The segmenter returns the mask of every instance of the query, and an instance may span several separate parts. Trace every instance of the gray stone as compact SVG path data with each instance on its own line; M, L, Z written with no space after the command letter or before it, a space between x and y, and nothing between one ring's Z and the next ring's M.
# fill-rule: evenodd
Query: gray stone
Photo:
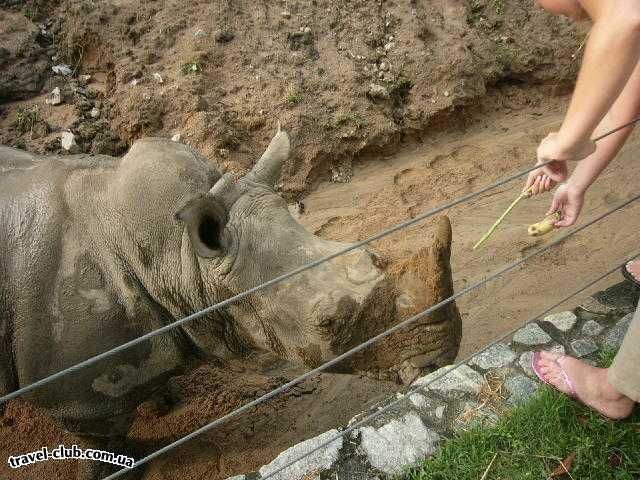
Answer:
M413 386L428 385L429 389L443 394L459 392L463 393L480 394L483 388L487 386L486 382L482 375L466 365L461 365L457 367L450 365L435 371L428 375L419 378L414 382ZM445 372L449 372L434 382L430 383Z
M514 342L529 346L546 344L553 339L535 323L531 323L522 328L515 333L513 337Z
M587 336L596 336L600 334L604 328L601 324L593 320L589 320L583 325L582 329L582 333Z
M179 133L177 133L173 135L171 139L174 142L180 142L181 140L181 134Z
M516 405L520 404L527 400L532 395L536 392L539 385L524 375L518 375L507 379L504 384L506 388L511 394L508 400L509 403Z
M566 311L546 316L543 321L551 324L559 330L563 332L567 332L572 329L577 321L577 317L572 311Z
M160 84L164 83L164 80L161 74L157 72L154 72L152 76L156 82L160 83Z
M97 118L99 117L101 112L100 111L97 107L93 107L91 111L90 112L90 116L93 118Z
M70 76L72 74L72 70L71 69L68 65L64 64L60 64L52 66L52 69L54 73L59 74L66 76Z
M627 331L632 320L634 315L635 314L631 313L626 315L620 320L616 324L609 332L606 337L605 342L605 346L609 348L618 349L622 344Z
M571 342L571 347L575 354L579 358L588 355L597 351L599 348L593 341L585 339L579 339Z
M46 104L53 105L58 105L62 103L62 97L61 92L59 87L55 87L50 93L48 97L45 101Z
M446 410L446 406L445 405L441 405L436 408L434 413L436 418L441 419L444 417L444 414Z
M495 368L503 367L509 364L515 360L517 356L509 347L503 344L494 344L483 352L473 357L469 363L477 366L485 370Z
M580 304L581 308L590 313L601 315L606 315L616 311L615 307L608 306L602 303L593 297L589 297Z
M361 448L366 455L371 465L379 470L388 474L393 475L401 473L406 466L411 465L433 454L436 450L440 439L439 435L426 427L415 413L409 413L398 420L392 420L387 424L377 429L369 426L363 427L358 430L361 440Z
M386 99L390 98L390 95L387 89L383 86L376 84L371 84L368 91L368 94L371 98Z
M311 472L319 473L324 470L328 469L335 463L339 456L339 452L343 445L343 438L339 437L338 439L311 454L304 459L293 464L289 467L271 477L274 480L302 480ZM261 467L259 471L260 475L265 476L329 440L339 433L335 428L313 438L300 443L286 450L279 455L269 464Z
M534 352L528 351L523 353L522 353L519 359L519 363L521 367L527 375L532 377L535 376L535 372L533 370L531 366L532 357Z
M409 395L410 400L415 406L419 408L423 408L427 406L427 402L425 397L422 395L418 393L414 393Z

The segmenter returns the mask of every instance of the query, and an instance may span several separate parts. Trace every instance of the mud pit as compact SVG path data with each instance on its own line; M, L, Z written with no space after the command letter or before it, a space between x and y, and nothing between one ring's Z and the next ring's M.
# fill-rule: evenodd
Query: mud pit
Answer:
M577 62L571 57L583 38L573 28L532 8L531 1L407 2L279 2L274 6L244 2L177 2L166 0L143 3L120 0L113 2L51 2L51 11L41 2L0 1L5 17L0 19L1 62L8 62L0 83L0 142L38 152L60 152L59 132L70 128L83 152L120 154L132 140L144 135L173 136L175 132L225 170L245 172L272 133L275 120L280 119L296 139L296 151L280 188L293 205L303 224L323 238L355 241L532 164L535 143L559 122L567 98L556 96L570 85ZM375 400L400 389L398 385L354 375L325 374L151 464L146 480L223 478L257 468L294 443L342 424ZM636 250L638 207L632 206L509 275L465 296L458 304L464 320L461 356L472 352ZM264 356L227 365L207 365L172 381L163 393L140 407L140 415L129 435L148 453L251 400L300 373L272 357ZM452 263L456 288L465 287L555 237L526 238L526 225L542 218L550 196L536 198L519 207L479 253L471 253L471 246L517 194L522 183L511 184L448 212L455 232ZM7 470L5 457L47 446L78 443L81 439L65 434L23 400L9 403L0 427L0 477L68 479L75 475L74 462L52 462L17 471ZM640 143L636 135L620 157L590 191L582 220L598 215L633 194ZM434 221L426 221L373 245L393 263L403 259L430 243ZM52 54L93 78L86 85L75 77L50 76ZM59 106L46 105L45 98L58 85L64 100ZM374 98L368 93L372 82L384 86L390 98ZM183 74L187 63L203 68L198 74ZM45 22L47 34L38 33L37 22ZM96 119L89 114L94 107L101 111ZM24 116L38 107L37 116Z

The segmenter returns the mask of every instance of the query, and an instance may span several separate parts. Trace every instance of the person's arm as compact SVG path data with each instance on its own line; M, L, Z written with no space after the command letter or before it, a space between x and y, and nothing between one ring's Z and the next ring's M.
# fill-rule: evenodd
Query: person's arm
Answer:
M588 143L594 131L624 89L640 59L640 3L636 0L582 0L582 4L593 20L593 25L590 31L581 68L570 104L562 125L556 137L556 150L554 156L544 160L579 160L580 148L584 143Z
M548 190L557 183L566 179L567 171L566 160L580 160L592 154L595 150L595 145L591 138L594 131L626 85L640 58L640 2L632 0L582 0L581 4L591 17L593 22L575 89L569 108L559 132L551 134L542 141L537 151L538 164L553 160L554 162L530 173L525 186L525 190L532 187L535 194Z
M548 214L554 213L559 210L563 210L563 218L555 223L558 227L567 227L574 224L581 210L586 191L600 174L616 156L631 133L633 127L628 127L600 140L594 153L578 163L567 183L561 186L555 193ZM619 97L593 133L596 136L603 134L629 122L640 115L640 65L637 65Z

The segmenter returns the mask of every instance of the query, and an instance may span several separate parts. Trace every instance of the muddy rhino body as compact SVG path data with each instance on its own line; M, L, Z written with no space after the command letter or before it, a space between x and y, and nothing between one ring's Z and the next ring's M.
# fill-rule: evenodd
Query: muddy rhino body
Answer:
M0 146L0 390L7 393L121 344L346 246L310 235L290 214L285 203L272 189L289 154L289 137L280 130L252 171L240 179L220 175L205 159L186 145L157 138L138 140L124 157L87 156L41 157ZM397 321L398 308L406 315L419 307L420 288L411 280L407 294L399 295L397 286L411 278L400 271L388 276L368 251L360 249L226 308L207 315L43 387L27 396L70 430L85 435L108 437L125 436L137 406L172 375L205 360L242 356L253 350L269 350L295 363L312 367L332 358ZM423 366L444 364L455 357L460 339L460 316L453 305L387 342L371 357L354 360L378 368L413 368L410 360L418 358ZM449 265L450 231L446 232L422 262L436 272L428 283L428 302L438 301L452 292ZM401 309L393 300L402 297Z

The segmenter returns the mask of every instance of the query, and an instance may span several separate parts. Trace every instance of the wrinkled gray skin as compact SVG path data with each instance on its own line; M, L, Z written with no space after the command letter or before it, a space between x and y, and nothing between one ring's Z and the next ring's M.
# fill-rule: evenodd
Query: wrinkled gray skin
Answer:
M37 157L5 146L0 149L0 392L9 392L192 313L345 246L313 236L292 218L284 201L271 189L289 152L289 137L280 130L254 169L239 181L219 174L199 154L183 144L157 138L138 140L122 159L100 156ZM173 374L206 359L224 359L256 350L268 350L301 365L313 366L330 359L360 341L362 316L358 311L384 279L371 254L360 249L273 288L169 332L41 388L29 396L69 430L96 437L125 436L136 407ZM79 472L80 479L96 477L96 472Z

